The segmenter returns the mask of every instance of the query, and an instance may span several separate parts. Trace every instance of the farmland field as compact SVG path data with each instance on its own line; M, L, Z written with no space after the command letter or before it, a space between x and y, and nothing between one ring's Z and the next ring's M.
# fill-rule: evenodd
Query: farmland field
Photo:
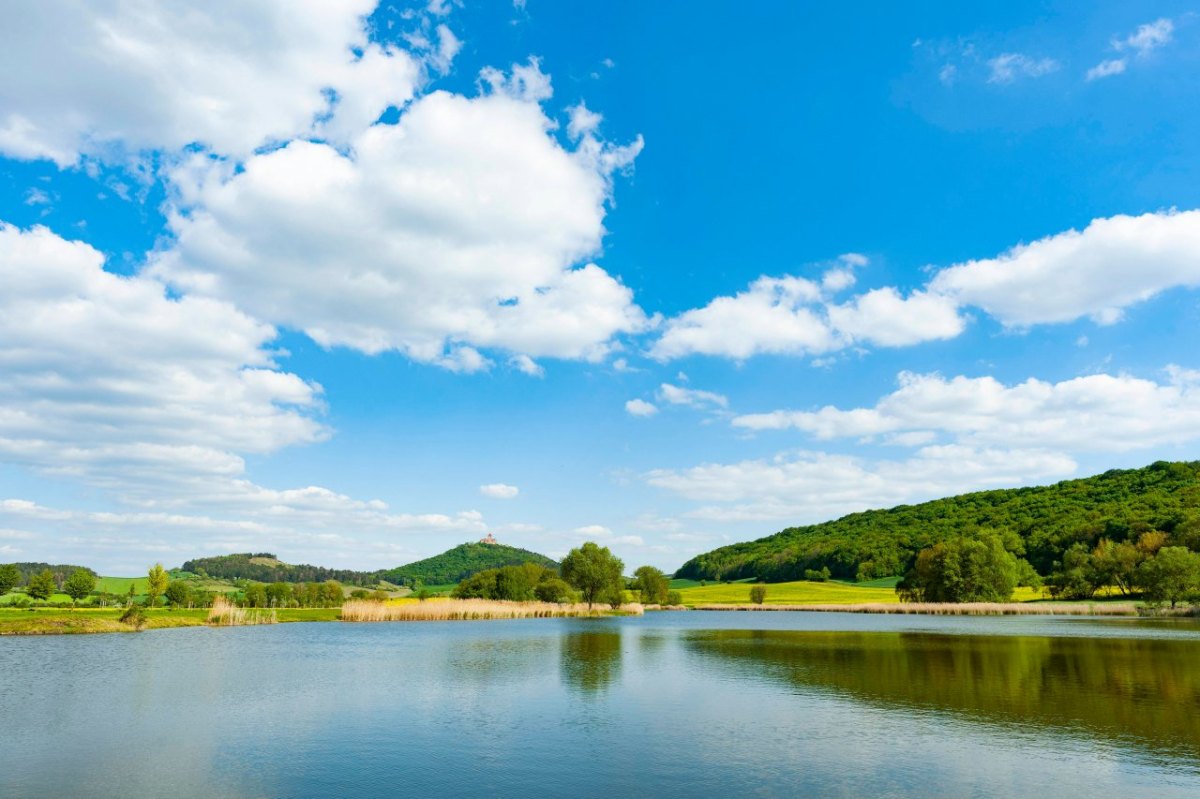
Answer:
M899 601L893 587L886 587L887 579L865 584L855 584L831 581L827 582L800 581L768 584L765 604L833 604L894 603ZM732 603L741 604L749 603L750 582L735 582L727 584L713 584L679 589L684 605L693 606L701 604ZM1014 592L1013 601L1030 601L1043 598L1041 593L1027 588L1019 588Z

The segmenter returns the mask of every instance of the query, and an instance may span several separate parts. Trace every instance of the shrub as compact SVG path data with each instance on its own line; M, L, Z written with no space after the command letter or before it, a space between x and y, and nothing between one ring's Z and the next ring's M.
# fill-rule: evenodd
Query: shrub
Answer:
M133 627L138 630L143 629L147 621L145 609L140 605L135 604L128 607L123 614L119 617L119 621Z
M764 603L767 593L767 586L759 584L751 587L750 592L750 601L760 605Z
M569 584L557 577L545 580L537 585L534 590L535 596L539 601L559 604L570 603L576 600L576 594Z
M682 604L682 596L680 592L676 590L672 590L667 592L666 599L666 605L677 606Z

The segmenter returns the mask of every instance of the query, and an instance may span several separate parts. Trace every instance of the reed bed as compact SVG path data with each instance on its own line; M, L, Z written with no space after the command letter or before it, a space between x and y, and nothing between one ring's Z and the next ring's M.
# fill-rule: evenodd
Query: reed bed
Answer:
M793 611L937 615L967 615L990 616L1025 615L1125 616L1138 616L1138 607L1133 603L883 603L859 603L861 604L751 605L709 604L694 606L698 610L749 611Z
M594 617L616 614L627 615L642 615L643 607L639 604L627 604L615 611L605 605L596 605L589 609L586 604L559 604L539 602L520 602L467 599L448 599L442 601L389 603L367 600L348 601L342 606L341 620L353 622L471 620L535 618Z
M211 626L248 626L268 624L274 624L278 622L276 613L273 609L268 611L264 610L243 608L235 605L223 596L217 596L207 616L207 623Z

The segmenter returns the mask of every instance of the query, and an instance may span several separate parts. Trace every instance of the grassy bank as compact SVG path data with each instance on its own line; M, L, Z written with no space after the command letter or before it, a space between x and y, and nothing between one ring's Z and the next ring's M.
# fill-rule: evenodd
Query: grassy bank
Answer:
M894 577L872 583L860 584L832 581L822 582L800 581L767 584L766 605L826 605L901 604L894 588ZM678 588L683 604L692 607L716 604L749 604L750 581ZM1027 588L1017 588L1013 598L1015 602L1027 602L1043 599L1043 593Z
M137 628L119 621L124 608L90 609L73 610L50 608L23 610L0 608L0 635L40 635L118 632L134 632ZM163 608L146 611L145 629L158 629L209 625L209 609L181 609L171 610ZM311 621L336 621L339 617L340 608L294 608L275 610L275 621L281 623Z
M792 611L870 613L912 615L963 615L986 616L1031 615L1124 616L1139 616L1138 606L1131 602L1085 602L1063 603L1041 602L979 603L891 603L828 604L797 604L753 605L711 604L694 606L698 610L741 611ZM1185 612L1181 609L1177 614L1166 610L1162 615L1180 615Z
M537 602L517 602L471 599L440 599L427 601L401 600L384 603L369 601L351 601L343 605L341 618L345 621L358 622L391 621L483 620L494 619L584 617L618 614L625 615L641 615L644 611L640 604L623 605L617 612L605 605L596 605L590 609L586 604L560 604Z

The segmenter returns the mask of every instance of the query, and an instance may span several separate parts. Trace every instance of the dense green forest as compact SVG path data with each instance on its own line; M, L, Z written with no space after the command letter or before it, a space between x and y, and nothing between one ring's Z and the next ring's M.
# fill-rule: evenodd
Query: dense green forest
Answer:
M1137 541L1144 532L1163 532L1170 544L1200 551L1200 462L1174 463L1158 462L1138 470L1112 470L1096 476L1045 486L978 492L919 504L852 514L830 522L786 529L766 538L719 548L691 559L675 573L678 578L727 580L749 578L777 581L803 579L806 570L828 567L835 577L866 580L907 573L922 549L961 536L997 535L1043 575L1050 575L1069 549L1095 548L1103 539L1114 544Z
M378 573L379 578L398 585L413 585L419 582L426 585L440 585L456 583L481 571L528 563L534 563L554 570L558 570L558 563L545 556L526 550L499 544L464 543L441 554L427 559Z
M66 564L51 564L40 562L20 562L14 564L20 573L20 583L25 583L32 577L48 570L54 575L55 582L59 586L75 571L81 569L97 577L93 570L81 566Z
M239 553L228 555L200 558L187 561L181 566L183 571L224 580L249 580L266 583L280 582L293 583L317 583L333 580L353 585L370 586L377 582L377 573L327 568L303 564L294 565L281 562L272 553Z

